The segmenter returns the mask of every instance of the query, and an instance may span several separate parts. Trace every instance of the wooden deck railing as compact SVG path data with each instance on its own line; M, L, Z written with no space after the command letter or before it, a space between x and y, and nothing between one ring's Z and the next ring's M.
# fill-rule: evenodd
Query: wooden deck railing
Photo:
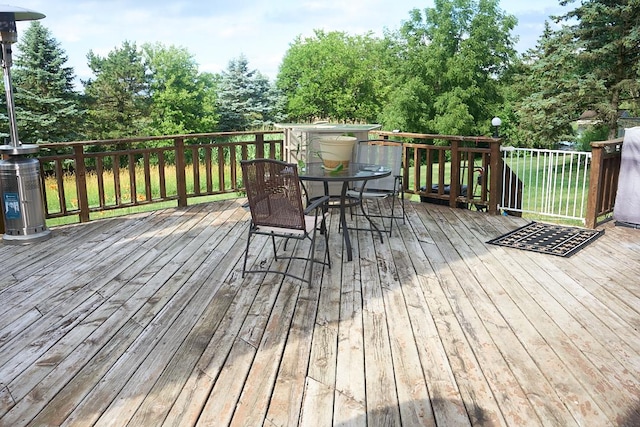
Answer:
M590 228L594 228L602 222L601 218L613 212L618 183L621 161L621 154L623 138L611 140L591 143L592 151L592 157L590 173L590 178L585 225Z
M237 192L241 190L239 159L260 157L281 158L282 149L282 131L264 131L260 132L232 132L178 135L110 140L41 144L38 156L46 188L45 209L47 218L54 218L77 215L80 222L89 221L91 213L169 201L177 201L177 206L187 206L187 198Z
M411 141L404 143L404 160L405 164L403 181L405 186L405 192L419 195L423 201L445 204L453 207L474 206L480 209L486 209L489 213L496 214L502 188L500 147L501 139L480 136L476 137L376 131L370 132L384 139ZM446 141L445 145L435 144L435 141Z
M499 212L498 207L504 183L502 173L502 160L500 152L501 139L482 137L471 137L372 131L382 138L399 140L410 139L417 142L405 143L405 160L404 181L407 193L418 194L423 201L438 202L454 207L467 206L472 205L479 208L486 207L487 211L495 214ZM592 143L592 158L589 174L589 188L586 204L585 225L590 228L594 228L601 223L604 217L612 213L617 189L623 139L619 138L612 140ZM433 145L435 140L447 141L447 145ZM449 184L459 182L459 186Z
M45 203L46 219L77 216L80 222L89 221L92 213L163 202L174 201L179 206L186 206L189 198L242 192L239 160L259 157L282 158L284 134L281 130L254 132L226 132L42 144L38 156L46 192ZM457 207L473 206L496 215L502 190L501 140L496 138L371 131L371 137L404 141L404 184L406 193L418 195L422 200ZM591 166L586 225L595 228L599 218L612 212L620 164L622 139L593 143L593 160ZM0 217L0 231L4 233L4 228Z
M282 159L284 132L277 130L256 132L226 132L54 143L41 144L38 154L43 178L45 213L47 219L76 216L80 222L88 222L93 214L144 205L174 201L179 206L186 206L188 198L242 192L239 159L266 157ZM493 138L382 132L372 132L378 136L411 139L405 145L406 164L404 181L407 193L417 194L426 201L435 201L453 206L472 205L497 213L497 202L500 192L500 180L499 157L500 140ZM435 140L449 141L448 145L429 145ZM451 182L460 182L460 186L450 185ZM0 231L5 232L0 220Z

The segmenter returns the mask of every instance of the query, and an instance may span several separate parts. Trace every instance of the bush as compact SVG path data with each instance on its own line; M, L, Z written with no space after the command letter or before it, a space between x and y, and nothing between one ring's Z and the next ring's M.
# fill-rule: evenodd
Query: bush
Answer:
M578 150L583 151L591 151L591 142L598 141L603 141L608 139L609 131L609 127L604 125L595 125L586 129L577 139L578 146Z

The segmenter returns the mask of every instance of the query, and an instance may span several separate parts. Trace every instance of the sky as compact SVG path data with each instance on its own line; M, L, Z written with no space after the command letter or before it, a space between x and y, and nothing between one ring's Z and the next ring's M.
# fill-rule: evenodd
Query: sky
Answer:
M47 15L39 22L47 28L69 58L66 65L72 67L77 77L83 79L93 77L87 65L87 53L91 51L103 57L126 41L135 42L138 47L147 42L185 48L193 57L200 71L217 73L226 69L230 61L236 59L242 54L247 58L250 69L257 69L272 80L276 78L281 61L289 47L298 36L311 36L314 30L341 31L353 35L371 33L381 37L384 30L396 30L407 20L412 9L423 9L433 7L433 0L173 0L12 0L6 0L11 5L36 11ZM501 0L500 7L507 13L513 15L519 20L513 34L519 38L516 47L520 53L534 47L550 15L563 14L567 9L559 6L559 0ZM18 22L18 38L28 27L29 21Z

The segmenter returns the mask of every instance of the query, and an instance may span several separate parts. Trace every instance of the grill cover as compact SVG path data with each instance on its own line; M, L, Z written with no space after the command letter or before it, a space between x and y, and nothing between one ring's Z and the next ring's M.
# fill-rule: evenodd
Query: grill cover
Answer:
M626 128L621 153L621 165L619 177L617 193L614 208L614 219L627 225L640 226L640 127Z

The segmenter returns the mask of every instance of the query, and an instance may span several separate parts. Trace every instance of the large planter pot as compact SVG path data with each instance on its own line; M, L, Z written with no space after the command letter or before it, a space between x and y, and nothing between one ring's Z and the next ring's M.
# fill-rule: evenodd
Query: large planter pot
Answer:
M317 155L322 159L324 167L330 169L334 169L341 165L347 168L352 156L354 144L356 143L357 139L356 137L337 135L325 135L319 138L318 143L320 151Z

